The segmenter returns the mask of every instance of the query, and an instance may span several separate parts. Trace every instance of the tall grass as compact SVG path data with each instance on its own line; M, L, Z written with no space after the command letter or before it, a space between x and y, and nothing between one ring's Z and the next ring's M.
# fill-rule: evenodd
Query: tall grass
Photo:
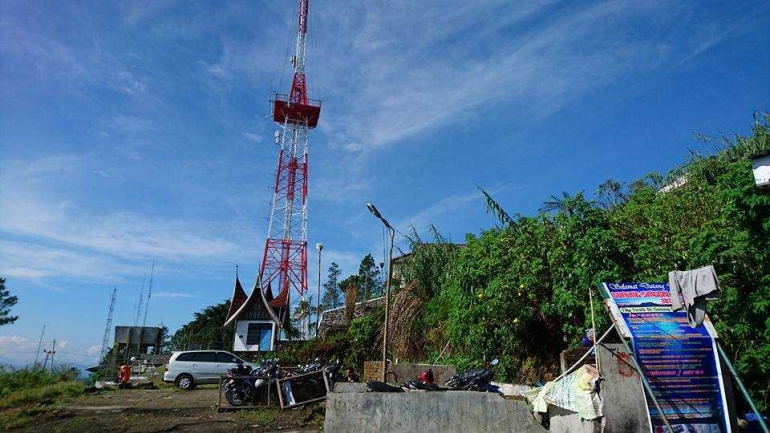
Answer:
M0 365L0 408L6 408L19 406L25 404L52 401L58 401L70 398L83 392L85 385L77 380L79 373L76 368L61 366L53 371L30 368L16 369Z

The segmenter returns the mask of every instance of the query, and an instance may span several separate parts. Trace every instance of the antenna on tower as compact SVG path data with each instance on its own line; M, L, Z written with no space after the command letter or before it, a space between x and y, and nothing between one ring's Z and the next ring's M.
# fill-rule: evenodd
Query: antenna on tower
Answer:
M116 299L116 293L118 287L114 286L111 297L110 306L108 312L106 324L103 339L102 346L100 352L100 358L98 362L101 364L104 361L108 351L108 346L112 323L113 322L114 310ZM104 370L105 370L109 367L105 361Z
M147 315L151 298L153 286L154 264L154 260L152 263L151 272L149 283L147 299L145 307L144 318L143 317L142 327L146 326Z
M143 300L144 290L146 278L146 272L143 276L142 286L141 288L140 295L137 307L136 315L134 321L134 326L137 326L140 317L143 304Z

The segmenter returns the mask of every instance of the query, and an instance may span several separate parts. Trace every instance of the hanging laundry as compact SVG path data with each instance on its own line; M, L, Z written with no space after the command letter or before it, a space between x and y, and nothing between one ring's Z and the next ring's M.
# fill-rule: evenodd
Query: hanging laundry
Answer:
M687 271L673 271L669 272L669 282L672 304L672 308L676 311L684 308L686 310L689 324L693 329L699 326L704 322L706 311L706 300L716 299L718 295L719 285L716 273L713 266L707 266L698 269ZM683 305L680 299L680 294L684 301Z
M525 397L533 406L533 411L544 413L548 411L548 404L559 407L578 413L582 419L591 420L602 416L602 403L596 391L596 382L599 378L598 371L592 365L583 365L579 369L557 381L548 382L542 387L525 392Z

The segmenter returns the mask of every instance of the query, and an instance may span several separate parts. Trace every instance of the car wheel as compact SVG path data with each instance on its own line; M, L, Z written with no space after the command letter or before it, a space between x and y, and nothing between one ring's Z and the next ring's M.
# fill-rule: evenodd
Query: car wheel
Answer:
M176 379L175 384L177 388L184 390L191 390L195 388L195 384L191 375L187 374L180 374Z

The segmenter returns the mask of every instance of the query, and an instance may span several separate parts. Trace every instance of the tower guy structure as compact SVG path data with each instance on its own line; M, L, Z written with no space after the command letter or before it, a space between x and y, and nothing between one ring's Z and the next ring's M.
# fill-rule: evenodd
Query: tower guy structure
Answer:
M308 98L305 71L306 38L308 29L309 0L299 0L298 25L295 54L291 58L294 73L289 94L277 94L272 102L273 119L280 127L275 136L279 149L267 238L258 279L261 295L265 304L269 305L268 312L279 329L286 327L292 290L301 296L307 291L307 206L308 184L308 132L317 126L322 102Z

